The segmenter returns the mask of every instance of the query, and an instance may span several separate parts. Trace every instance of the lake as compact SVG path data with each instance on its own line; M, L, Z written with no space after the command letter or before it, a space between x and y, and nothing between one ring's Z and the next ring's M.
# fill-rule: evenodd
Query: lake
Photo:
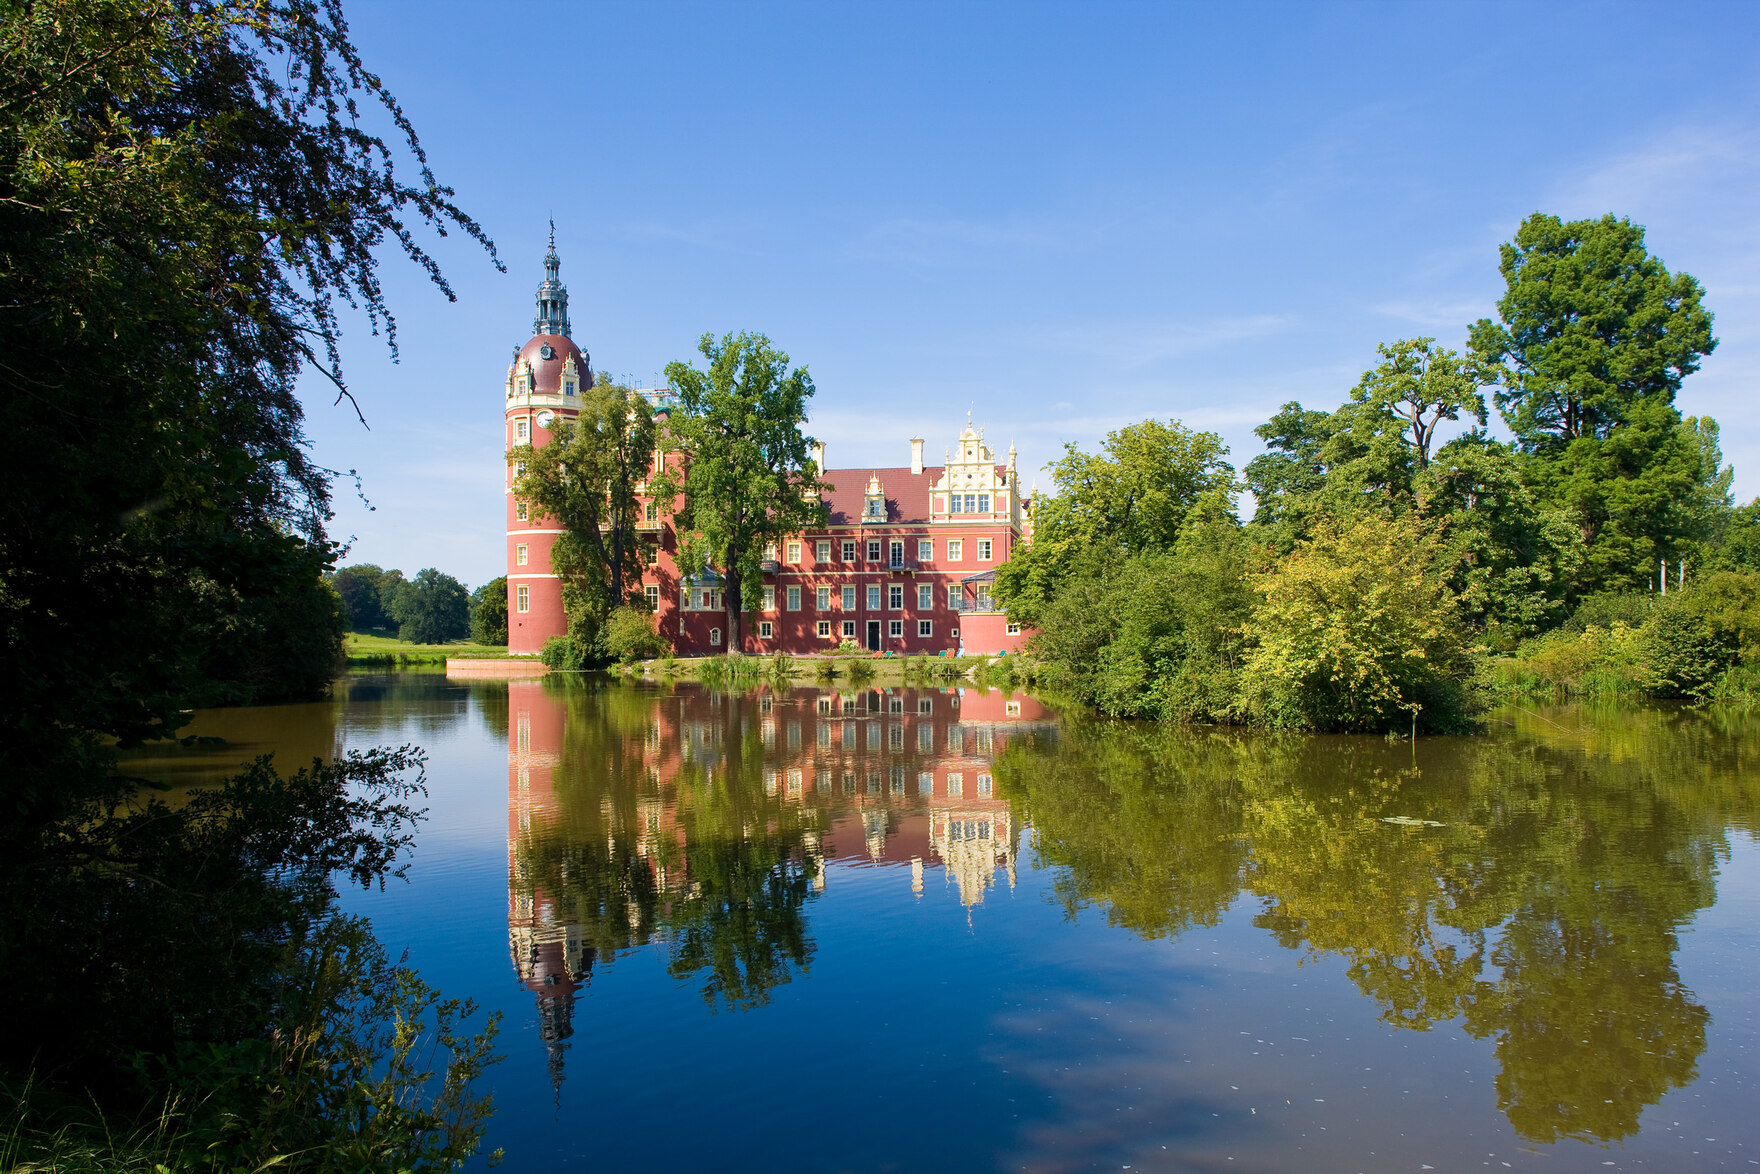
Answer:
M1061 715L1029 696L973 689L813 687L733 693L582 677L496 683L409 672L349 675L328 703L203 712L191 732L225 738L227 746L144 757L131 765L178 781L216 777L241 757L274 750L283 768L346 748L416 742L428 751L429 806L407 882L343 898L434 985L505 1013L489 1143L507 1150L507 1169L1245 1171L1744 1169L1760 1166L1760 764L1753 762L1755 715L1679 708L1512 707L1494 712L1484 736L1407 741L1170 729Z

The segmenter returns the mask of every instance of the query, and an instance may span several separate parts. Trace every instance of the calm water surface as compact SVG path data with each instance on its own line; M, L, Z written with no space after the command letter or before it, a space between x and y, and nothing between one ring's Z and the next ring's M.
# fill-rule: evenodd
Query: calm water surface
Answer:
M228 747L143 765L197 779L262 750L296 761L346 747L416 742L429 750L430 810L408 884L347 898L436 985L506 1013L490 1144L506 1148L509 1168L891 1170L1685 1170L1760 1167L1760 849L1760 765L1751 761L1755 717L1676 710L1508 709L1484 737L1403 742L1178 731L1060 718L1030 697L956 690L807 688L743 695L599 682L450 682L438 674L352 675L328 704L203 713L194 732L227 737Z

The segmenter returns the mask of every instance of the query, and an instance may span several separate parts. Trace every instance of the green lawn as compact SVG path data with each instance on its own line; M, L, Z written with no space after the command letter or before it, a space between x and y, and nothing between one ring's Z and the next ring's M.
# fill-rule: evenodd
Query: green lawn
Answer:
M345 651L350 663L377 663L388 659L412 663L443 663L446 658L499 658L508 656L506 647L476 644L468 641L440 644L420 644L404 642L393 637L352 633L346 636Z

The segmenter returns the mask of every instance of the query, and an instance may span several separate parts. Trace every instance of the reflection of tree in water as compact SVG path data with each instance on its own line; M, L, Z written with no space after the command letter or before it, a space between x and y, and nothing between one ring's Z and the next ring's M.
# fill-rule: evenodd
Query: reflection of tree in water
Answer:
M515 932L516 964L539 998L541 1032L551 1050L553 1077L560 1080L562 1050L572 1032L573 999L596 965L607 965L622 951L658 942L669 946L671 973L680 978L702 975L704 997L711 1005L745 1009L767 1002L771 990L808 966L813 952L803 912L817 872L815 815L764 793L762 751L753 699L725 695L692 707L694 716L716 726L696 739L711 751L680 761L683 700L676 694L577 680L545 689L536 704L554 708L560 743L543 768L548 788L541 814L518 832L513 854L513 907L542 929Z
M1568 713L1558 722L1529 719L1497 738L1436 740L1412 747L1362 739L1272 738L1225 731L1177 731L1110 724L1072 725L1051 755L1013 750L996 767L1036 827L1040 855L1068 869L1057 890L1068 909L1103 900L1112 921L1153 937L1216 921L1243 886L1265 902L1255 922L1288 948L1344 957L1349 976L1392 1024L1419 1030L1457 1018L1472 1035L1497 1041L1499 1105L1525 1138L1617 1138L1635 1133L1642 1109L1693 1078L1709 1020L1673 966L1677 928L1713 901L1715 868L1729 825L1753 826L1760 807L1735 742L1755 732L1721 717L1629 710L1618 714ZM1440 826L1387 823L1388 819L1436 821Z

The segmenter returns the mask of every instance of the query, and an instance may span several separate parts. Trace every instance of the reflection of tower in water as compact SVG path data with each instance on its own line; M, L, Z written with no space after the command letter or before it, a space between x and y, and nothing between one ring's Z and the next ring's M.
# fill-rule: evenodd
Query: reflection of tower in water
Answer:
M785 878L811 877L811 890L826 889L828 857L910 870L911 889L922 896L926 870L939 862L966 909L981 903L1003 874L1015 880L1017 820L992 783L992 762L1010 738L1049 728L1048 715L1029 699L937 689L793 690L739 696L691 688L584 695L518 679L508 683L508 925L510 957L519 982L531 994L553 1081L560 1085L578 1000L597 966L602 971L623 949L727 931L725 901L739 890L740 869L723 876L716 862L754 860ZM716 979L714 988L734 1006L762 997ZM786 957L788 934L762 948L783 950L780 981L806 961ZM799 896L786 917L800 919ZM740 811L732 823L716 812Z
M554 779L560 753L565 712L562 706L543 696L541 681L509 681L509 910L508 915L510 955L519 980L537 999L538 1025L553 1083L560 1084L576 995L589 979L596 953L583 942L578 925L558 919L551 896L534 884L530 855L532 831L557 817Z

